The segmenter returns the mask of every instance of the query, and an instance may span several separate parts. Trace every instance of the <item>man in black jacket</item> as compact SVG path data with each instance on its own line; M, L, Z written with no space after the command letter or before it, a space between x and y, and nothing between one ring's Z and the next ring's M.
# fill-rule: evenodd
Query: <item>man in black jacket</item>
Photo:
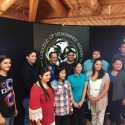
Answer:
M30 94L30 90L33 84L38 80L39 72L39 68L36 64L37 56L37 54L35 50L28 50L26 53L26 62L22 70L22 77L24 84L25 89L24 94L23 106L25 110L24 125L30 125L29 116L29 102Z

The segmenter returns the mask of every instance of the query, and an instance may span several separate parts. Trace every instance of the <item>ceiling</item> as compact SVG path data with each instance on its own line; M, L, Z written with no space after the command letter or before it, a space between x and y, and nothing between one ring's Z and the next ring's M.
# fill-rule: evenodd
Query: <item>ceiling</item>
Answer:
M27 21L40 23L55 24L75 25L125 25L125 0L0 0L0 16L9 18L23 20Z

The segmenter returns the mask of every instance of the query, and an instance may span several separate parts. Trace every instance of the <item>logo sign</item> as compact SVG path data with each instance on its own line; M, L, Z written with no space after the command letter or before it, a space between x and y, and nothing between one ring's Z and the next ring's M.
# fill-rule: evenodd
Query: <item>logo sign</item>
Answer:
M56 32L54 33L49 35L47 39L46 37L45 39L42 43L42 45L40 51L40 57L42 65L44 64L42 63L46 64L49 60L49 54L52 52L56 52L58 55L58 60L57 64L60 65L58 64L64 61L66 61L67 57L66 59L66 53L70 50L74 51L75 55L75 59L78 60L82 61L83 55L83 49L80 43L76 37L72 35L67 33L68 32Z

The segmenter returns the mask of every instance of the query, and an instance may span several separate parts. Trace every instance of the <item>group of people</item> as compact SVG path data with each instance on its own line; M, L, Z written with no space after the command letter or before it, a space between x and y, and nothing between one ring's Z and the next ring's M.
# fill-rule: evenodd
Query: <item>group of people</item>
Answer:
M114 55L112 59L112 63L110 64L106 61L101 59L101 54L99 50L94 50L92 54L92 59L86 60L83 64L75 59L75 55L74 51L70 50L67 53L67 61L63 62L57 66L56 63L58 60L58 54L55 52L51 52L49 55L50 60L45 66L40 69L36 64L37 54L35 50L31 50L27 51L26 56L26 63L22 69L22 77L25 87L25 96L23 100L23 106L25 110L24 125L85 125L86 121L84 111L85 113L86 108L91 109L92 125L103 125L105 113L106 111L110 113L111 125L121 125L121 118L120 116L125 107L125 43L122 43L119 49L120 53ZM13 125L14 116L16 116L18 112L16 106L15 95L13 89L13 81L12 77L9 73L11 65L11 59L5 55L1 55L0 58L0 105L0 125Z

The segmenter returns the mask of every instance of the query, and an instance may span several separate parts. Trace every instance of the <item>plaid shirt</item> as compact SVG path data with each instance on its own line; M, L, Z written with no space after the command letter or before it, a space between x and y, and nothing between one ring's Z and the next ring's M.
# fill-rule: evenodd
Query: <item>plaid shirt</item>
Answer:
M55 92L55 115L60 116L64 116L72 113L73 112L72 101L71 91L71 87L68 81L66 79L63 84L59 84L58 81L57 82L56 80L52 82L52 86Z

